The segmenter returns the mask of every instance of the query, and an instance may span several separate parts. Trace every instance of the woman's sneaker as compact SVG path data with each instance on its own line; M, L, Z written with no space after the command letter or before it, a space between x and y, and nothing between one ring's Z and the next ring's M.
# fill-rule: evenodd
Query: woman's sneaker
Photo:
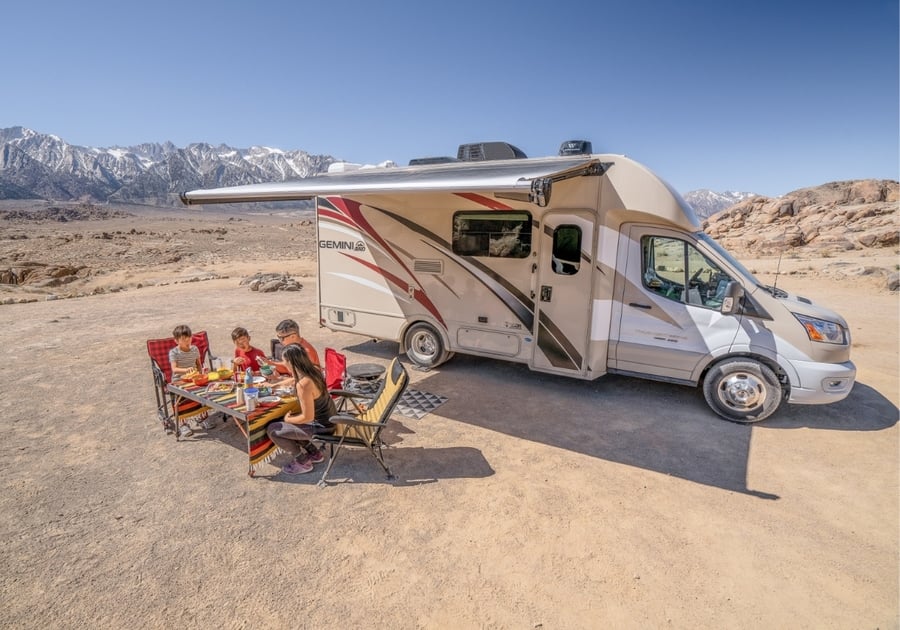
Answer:
M186 424L182 424L178 430L178 437L189 437L193 435L193 432L190 427Z
M304 461L293 460L282 468L283 472L289 475L294 475L308 473L313 470L313 465Z
M317 464L322 463L325 459L325 453L321 450L317 450L314 454L308 453L305 459L306 463L313 464Z

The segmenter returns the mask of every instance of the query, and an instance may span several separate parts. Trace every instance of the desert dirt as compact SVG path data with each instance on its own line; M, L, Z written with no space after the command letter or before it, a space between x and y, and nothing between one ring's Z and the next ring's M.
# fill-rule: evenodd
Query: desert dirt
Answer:
M232 327L249 327L255 345L267 350L277 321L292 316L316 348L338 347L354 362L388 363L398 347L317 327L313 228L293 213L220 213L130 209L131 216L84 221L0 222L3 263L84 264L77 280L58 287L2 287L0 329L6 359L0 366L5 431L0 467L0 626L20 628L128 627L251 628L649 628L897 628L898 618L898 300L867 268L896 270L897 250L870 250L812 259L802 253L782 259L778 285L836 309L850 322L858 381L847 400L828 406L784 406L764 423L747 427L722 421L707 408L700 390L612 376L586 382L531 372L524 366L461 355L429 372L410 369L412 388L448 396L447 402L419 420L394 415L385 458L397 477L389 482L366 451L343 452L325 489L316 487L323 465L310 475L280 475L283 455L249 478L244 440L232 423L178 442L157 421L146 339L168 336L179 322L209 333L214 354L230 357ZM305 285L300 292L258 293L239 283L259 271L287 272ZM764 282L773 282L777 259L740 257Z

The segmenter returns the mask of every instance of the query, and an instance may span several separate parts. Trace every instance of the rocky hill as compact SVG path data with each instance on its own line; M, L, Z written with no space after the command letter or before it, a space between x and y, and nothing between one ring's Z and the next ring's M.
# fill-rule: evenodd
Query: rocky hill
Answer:
M900 194L898 181L868 179L835 182L795 191L778 198L759 196L741 202L706 219L703 223L704 230L727 249L737 252L753 252L759 255L777 254L793 248L799 248L829 254L845 251L871 248L894 247L898 246L898 205Z
M158 205L178 205L178 193L186 190L302 178L322 172L335 160L329 156L309 154L303 151L286 151L265 147L238 149L224 145L214 146L198 142L181 149L170 143L149 143L128 147L96 148L71 145L57 136L39 133L23 127L0 128L0 199L43 199L57 201L81 201L135 203Z

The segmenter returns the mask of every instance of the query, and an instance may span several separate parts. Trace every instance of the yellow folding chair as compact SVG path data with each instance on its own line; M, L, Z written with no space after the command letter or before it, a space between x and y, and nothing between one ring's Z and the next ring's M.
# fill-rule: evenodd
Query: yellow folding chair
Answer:
M315 439L329 445L329 462L318 484L321 487L325 485L326 479L343 447L348 446L366 448L386 472L388 479L394 479L393 475L385 463L382 451L383 444L381 435L409 382L408 374L398 358L394 358L389 367L385 378L375 396L346 390L338 390L330 392L341 396L352 406L352 410L342 412L330 418L335 427L334 434L317 435Z

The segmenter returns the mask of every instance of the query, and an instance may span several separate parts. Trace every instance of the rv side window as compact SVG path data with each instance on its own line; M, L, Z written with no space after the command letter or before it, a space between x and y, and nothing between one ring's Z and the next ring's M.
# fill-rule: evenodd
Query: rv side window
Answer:
M578 272L580 265L582 233L580 227L573 225L561 225L554 229L552 251L552 267L554 272L561 275L573 275Z
M526 212L466 212L462 211L455 214L453 220L452 249L455 254L472 256L525 258L531 253L531 215Z
M641 239L643 284L649 290L671 300L698 306L716 309L720 309L724 296L724 290L731 278L688 242L675 238L645 236Z

